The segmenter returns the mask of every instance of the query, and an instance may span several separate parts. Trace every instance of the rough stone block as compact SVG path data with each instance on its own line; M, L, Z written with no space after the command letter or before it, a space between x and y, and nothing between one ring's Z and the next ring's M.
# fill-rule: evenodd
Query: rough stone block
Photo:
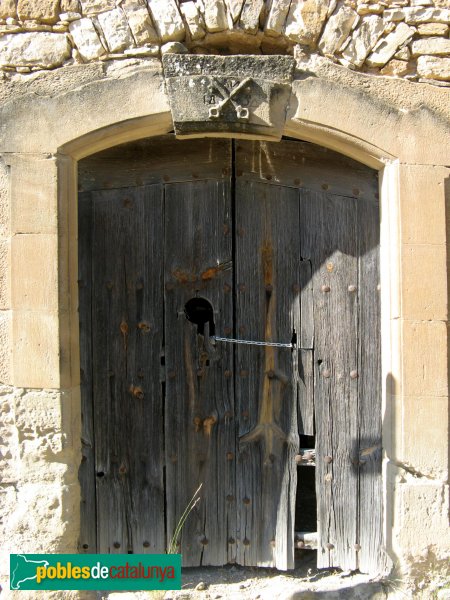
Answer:
M405 16L404 16L406 23L413 25L430 22L443 23L447 24L450 23L450 9L422 8L404 8Z
M351 8L346 6L342 6L329 18L327 22L319 43L319 48L322 53L331 55L340 50L341 46L348 37L353 27L359 18L356 12Z
M10 240L2 239L0 241L0 310L6 310L11 308L11 294L10 285L11 269L10 271L11 263L11 247Z
M63 62L71 56L71 47L67 35L63 34L43 32L32 33L7 34L0 38L0 66L33 66L45 68L50 68L62 65Z
M236 23L238 20L245 0L225 0L225 3L227 7L233 22Z
M204 16L206 27L209 32L215 32L222 31L228 28L228 22L225 4L224 4L223 0L203 0L205 9Z
M241 13L240 24L243 30L249 33L255 34L259 29L259 22L261 13L264 6L264 0L246 0L246 1Z
M45 158L37 156L26 156L16 155L10 158L11 164L11 230L13 234L20 233L57 233L57 208L58 204L57 193L57 164L55 158Z
M54 311L58 310L58 278L57 274L58 260L58 237L53 234L22 234L13 236L11 249L12 261L12 309Z
M106 51L102 44L92 21L88 18L82 18L82 19L71 22L69 26L69 30L75 44L82 58L87 61L96 59L105 54Z
M449 440L448 413L448 397L435 397L419 396L403 398L402 433L402 451L397 458L402 462L412 466L418 473L438 479L446 480L448 471L448 447L444 440Z
M9 237L10 231L10 173L9 168L0 156L0 239L2 238Z
M448 34L449 26L443 23L425 23L418 26L418 33L423 36L445 36Z
M149 7L153 18L153 22L160 38L163 42L172 41L183 41L185 34L185 30L183 21L178 9L177 5L174 0L149 0Z
M85 15L93 15L110 10L116 8L116 0L81 0L82 12Z
M105 12L98 15L98 21L103 32L110 52L119 52L126 48L134 45L134 41L125 15L122 9L118 8L114 10Z
M411 39L416 31L415 28L407 26L405 23L400 23L395 30L379 41L375 47L374 50L369 56L366 61L369 66L383 66L392 58L399 48L402 45Z
M400 211L401 217L400 222L402 242L406 244L419 244L442 245L446 243L446 225L445 221L446 207L446 185L450 178L450 169L443 167L439 167L416 165L401 165L399 173L400 199Z
M448 524L449 491L448 486L441 482L432 481L423 477L413 483L405 483L397 484L397 502L396 513L398 517L398 521L394 529L395 542L399 553L410 562L420 562L427 558L431 551L432 560L448 558L448 549L450 545L450 531Z
M4 384L12 384L12 366L11 362L12 356L12 318L11 311L0 311L0 382Z
M384 76L401 77L405 77L409 75L416 75L416 66L413 60L408 62L404 60L392 59L381 69L380 74Z
M17 4L16 0L0 0L0 19L6 19L10 18L17 19Z
M447 258L445 245L403 245L402 252L402 314L404 318L414 320L447 320L447 289L446 266Z
M354 31L350 42L342 53L343 57L350 63L356 66L361 66L369 53L373 48L384 31L384 23L382 18L376 15L371 15L363 18L358 28Z
M417 40L412 42L411 47L412 56L427 55L438 55L443 56L450 55L450 39L446 39L438 37L429 37Z
M22 21L29 20L36 20L45 23L55 23L58 21L58 17L60 10L60 4L59 0L18 0L17 12L19 17Z
M406 396L446 396L448 392L447 367L447 337L446 324L442 322L402 321L403 355L402 359L403 367L402 393Z
M202 39L205 35L205 26L203 18L201 14L198 10L195 2L191 1L190 2L186 2L180 5L180 9L183 15L188 27L190 35L192 40Z
M60 5L60 12L79 13L81 13L82 9L81 5L80 0L61 0Z
M289 10L291 4L291 0L273 0L270 7L269 13L266 20L265 27L265 33L270 36L279 36L283 31L284 26Z
M304 45L314 46L319 36L328 14L329 0L292 0L285 27L285 35L290 39Z
M146 7L136 3L125 3L122 7L125 12L128 22L130 28L137 45L150 44L154 44L160 40L152 23L150 15Z
M427 79L434 79L444 81L450 81L450 58L444 57L440 58L431 56L419 56L417 63L417 71L420 76Z
M27 388L58 388L60 384L60 355L59 332L59 319L56 313L52 314L36 311L16 311L12 314L12 335L13 339L12 366L12 372L14 385Z

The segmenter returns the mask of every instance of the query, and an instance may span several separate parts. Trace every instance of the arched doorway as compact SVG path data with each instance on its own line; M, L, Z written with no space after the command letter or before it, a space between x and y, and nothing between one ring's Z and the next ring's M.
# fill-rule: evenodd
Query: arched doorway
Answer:
M80 333L83 414L82 515L81 547L88 552L162 552L194 490L202 483L202 501L183 529L181 545L185 565L238 563L283 568L293 567L296 502L301 494L301 443L314 437L319 565L381 572L385 561L382 546L380 325L378 289L379 218L376 174L361 164L312 144L288 140L279 143L221 140L178 141L170 135L116 147L80 161L79 225ZM213 336L286 345L281 347L209 339Z

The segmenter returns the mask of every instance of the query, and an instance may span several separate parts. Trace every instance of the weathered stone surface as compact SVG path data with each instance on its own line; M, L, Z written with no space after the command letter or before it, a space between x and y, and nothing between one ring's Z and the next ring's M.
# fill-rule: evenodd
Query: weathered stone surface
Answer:
M164 55L163 59L164 71L175 130L178 137L202 137L222 132L251 138L258 137L265 139L280 139L286 117L286 109L290 95L294 64L292 57L274 56L222 56Z
M407 61L395 59L390 60L380 72L383 75L387 76L404 77L412 74L416 72L415 65Z
M70 22L76 20L78 20L82 18L81 14L77 12L66 12L64 13L60 13L59 17L61 21L66 22Z
M403 46L394 56L394 57L400 60L409 60L411 56L411 52L407 46Z
M384 66L393 56L397 51L400 46L412 38L416 30L412 27L410 27L404 23L400 23L394 31L379 41L374 50L369 56L366 61L369 66Z
M159 39L151 20L150 15L146 7L137 3L131 3L128 2L122 5L130 28L137 45L142 45L148 43L152 44L157 43Z
M187 24L190 34L192 40L202 39L205 35L205 26L202 14L198 10L196 5L194 1L189 1L184 3L180 5L180 9Z
M16 0L0 0L0 18L2 19L13 18L17 18L17 7Z
M420 76L427 79L435 79L443 81L450 81L450 58L445 57L441 58L430 56L419 56L417 63L417 71Z
M61 0L60 5L60 11L63 12L70 12L81 13L82 9L81 7L80 0Z
M450 9L421 8L405 8L405 19L406 23L414 25L417 24L429 22L446 23L450 23Z
M245 4L242 10L240 22L241 27L247 32L253 34L257 32L259 28L259 21L262 10L264 6L264 0L246 0Z
M363 3L358 3L357 8L357 12L359 15L378 14L384 13L383 12L385 8L384 3L383 5L378 3L373 4Z
M411 45L411 51L413 56L426 55L436 55L441 56L450 55L450 39L448 39L437 37L430 37L414 41Z
M81 56L85 60L92 60L101 56L107 51L105 49L90 18L84 18L70 23L69 28L70 33Z
M327 15L329 4L329 0L292 0L285 27L285 33L288 38L299 43L312 46L316 43L321 31Z
M418 33L423 36L433 35L442 36L447 35L449 26L443 23L426 23L418 25Z
M163 42L172 41L182 41L185 36L185 30L183 21L176 4L174 0L149 0L149 7L153 18L153 22L160 38Z
M18 0L17 11L18 15L21 20L36 20L47 23L54 23L58 20L58 16L60 11L59 0Z
M269 13L266 20L265 29L266 34L270 36L278 36L282 33L289 10L291 4L291 0L272 0L272 2Z
M238 21L245 0L225 0L225 3L228 9L230 15L234 23Z
M80 0L82 7L82 13L86 15L87 14L96 14L110 10L114 9L116 6L115 0Z
M161 54L165 55L166 54L184 54L188 53L188 50L185 45L180 42L168 42L161 47Z
M98 20L104 34L110 52L119 52L124 49L133 45L133 38L130 30L128 26L128 22L123 11L119 7L117 9L99 14L98 16Z
M228 23L226 9L223 0L203 0L205 9L204 14L204 18L207 30L210 32L215 32L222 31L228 28Z
M371 15L363 18L358 28L354 31L350 42L342 53L343 57L350 63L356 66L361 66L369 53L375 45L382 34L384 29L384 23L382 18L377 15Z
M329 19L319 42L319 48L323 54L333 54L339 50L351 31L353 26L359 17L353 9L344 5L337 10Z
M44 68L50 68L61 65L71 55L71 47L68 38L66 34L61 34L42 32L44 33L33 33L7 34L0 38L0 66L38 66Z
M132 57L154 57L159 56L160 50L160 46L157 44L151 44L144 47L136 48L131 48L124 50L124 55Z

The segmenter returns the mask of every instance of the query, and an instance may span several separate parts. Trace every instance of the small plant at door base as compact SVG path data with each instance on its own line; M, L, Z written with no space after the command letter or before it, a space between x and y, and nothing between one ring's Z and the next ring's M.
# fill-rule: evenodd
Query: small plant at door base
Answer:
M171 540L167 549L167 554L174 554L177 552L178 542L183 527L189 515L195 507L200 501L200 491L203 484L200 484L185 509L177 524L175 529Z

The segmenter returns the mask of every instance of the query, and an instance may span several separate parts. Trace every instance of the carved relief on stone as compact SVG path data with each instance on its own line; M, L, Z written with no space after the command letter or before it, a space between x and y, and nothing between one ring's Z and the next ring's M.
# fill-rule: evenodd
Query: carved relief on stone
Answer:
M285 56L207 56L175 55L163 56L164 72L174 125L175 132L178 137L202 137L209 135L231 136L238 134L242 137L275 140L279 140L282 135L291 89L291 84L294 64L292 58Z

